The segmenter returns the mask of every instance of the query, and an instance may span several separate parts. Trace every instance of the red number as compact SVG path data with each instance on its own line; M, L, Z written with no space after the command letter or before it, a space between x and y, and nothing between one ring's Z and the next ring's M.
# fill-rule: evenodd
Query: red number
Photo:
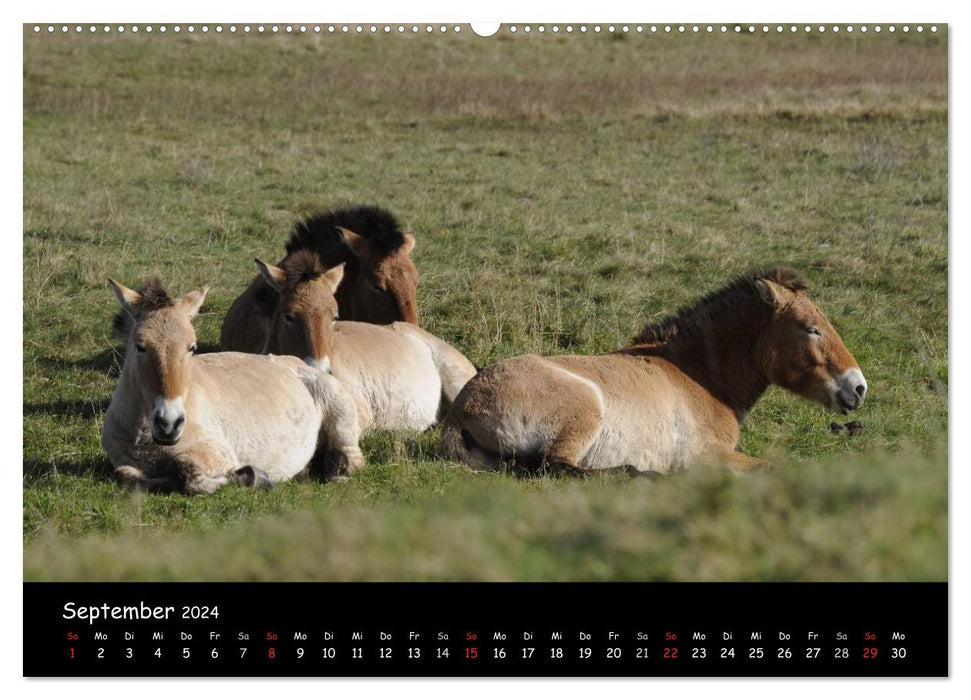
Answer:
M663 658L670 659L674 659L678 658L678 650L677 646L672 648L664 648L663 653Z
M75 658L75 651L73 647L71 648L70 649L70 658L73 659Z
M271 647L268 650L268 658L273 659L274 659L276 655L275 652L275 648Z
M472 648L467 647L465 651L466 652L465 657L471 659L476 659L478 656L478 652L477 647L470 647Z
M864 648L863 653L863 658L868 659L873 659L877 657L878 653L878 649L873 647L869 648Z

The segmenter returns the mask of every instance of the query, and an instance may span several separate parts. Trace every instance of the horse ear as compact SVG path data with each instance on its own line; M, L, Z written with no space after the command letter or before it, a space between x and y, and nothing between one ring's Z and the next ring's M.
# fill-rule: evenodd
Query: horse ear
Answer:
M367 251L365 247L366 243L365 237L361 236L350 230L342 227L336 227L340 233L342 238L355 256L359 258L364 257Z
M137 292L124 286L108 277L107 282L114 293L123 309L132 316L135 316L137 312L137 307L142 301L142 296Z
M787 300L785 291L777 284L768 280L756 279L754 285L760 297L766 304L774 309L778 309L784 306Z
M329 286L331 293L335 294L338 287L343 278L344 274L345 263L341 263L325 273L323 277L324 282Z
M287 274L284 270L278 267L265 263L258 259L254 259L265 282L278 292L286 280Z
M181 298L178 302L181 306L191 320L197 314L211 288L209 284L199 289L188 293Z
M410 254L414 248L416 241L414 236L409 233L404 233L404 243L402 247L404 254Z

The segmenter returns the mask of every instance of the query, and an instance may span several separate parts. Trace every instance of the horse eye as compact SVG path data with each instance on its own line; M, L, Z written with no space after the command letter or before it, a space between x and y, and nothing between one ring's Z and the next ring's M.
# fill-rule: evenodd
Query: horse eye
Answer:
M146 352L146 348L144 345L140 344L136 344L136 350L137 352L142 353Z
M194 343L188 347L188 352L191 354L195 354L197 350L197 345L198 344Z
M294 323L295 319L294 315L290 313L286 313L285 315L284 313L284 318L287 323Z
M333 322L336 323L338 320L339 316L337 315L336 314L333 318Z
M807 334L811 335L820 336L821 334L818 328L814 326L808 326L804 329Z

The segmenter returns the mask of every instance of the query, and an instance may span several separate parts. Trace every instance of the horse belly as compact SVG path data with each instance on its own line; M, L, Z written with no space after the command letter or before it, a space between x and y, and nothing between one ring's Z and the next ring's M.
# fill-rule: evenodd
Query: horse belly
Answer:
M391 377L379 391L372 392L373 399L371 405L373 416L372 428L376 430L396 430L423 431L436 424L441 400L441 382L437 372L421 372L407 376Z
M199 416L203 434L221 436L235 454L240 466L251 466L264 470L274 482L292 477L301 471L310 461L315 451L324 413L297 374L305 367L298 359L269 356L238 355L211 369L209 390Z
M237 454L241 466L250 465L264 470L273 481L285 480L294 476L307 466L316 450L322 419L322 412L311 402L310 406L290 408L283 420L274 421L269 425L262 425L261 429L238 441Z
M641 472L654 472L665 473L686 467L696 454L697 430L692 413L673 402L664 400L653 402L648 399L641 403L619 407L609 405L602 429L580 464L587 469L607 469L621 467L629 467Z
M355 398L361 409L365 429L371 431L423 431L437 423L442 394L442 382L428 348L416 339L401 335L394 355L368 365L364 365L337 357L334 366L334 375Z

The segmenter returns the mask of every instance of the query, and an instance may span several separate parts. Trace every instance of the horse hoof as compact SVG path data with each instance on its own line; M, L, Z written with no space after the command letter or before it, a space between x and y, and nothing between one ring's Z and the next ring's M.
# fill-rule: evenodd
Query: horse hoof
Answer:
M233 480L245 487L259 489L267 489L272 487L273 483L268 474L263 470L247 465L236 470L232 476Z

